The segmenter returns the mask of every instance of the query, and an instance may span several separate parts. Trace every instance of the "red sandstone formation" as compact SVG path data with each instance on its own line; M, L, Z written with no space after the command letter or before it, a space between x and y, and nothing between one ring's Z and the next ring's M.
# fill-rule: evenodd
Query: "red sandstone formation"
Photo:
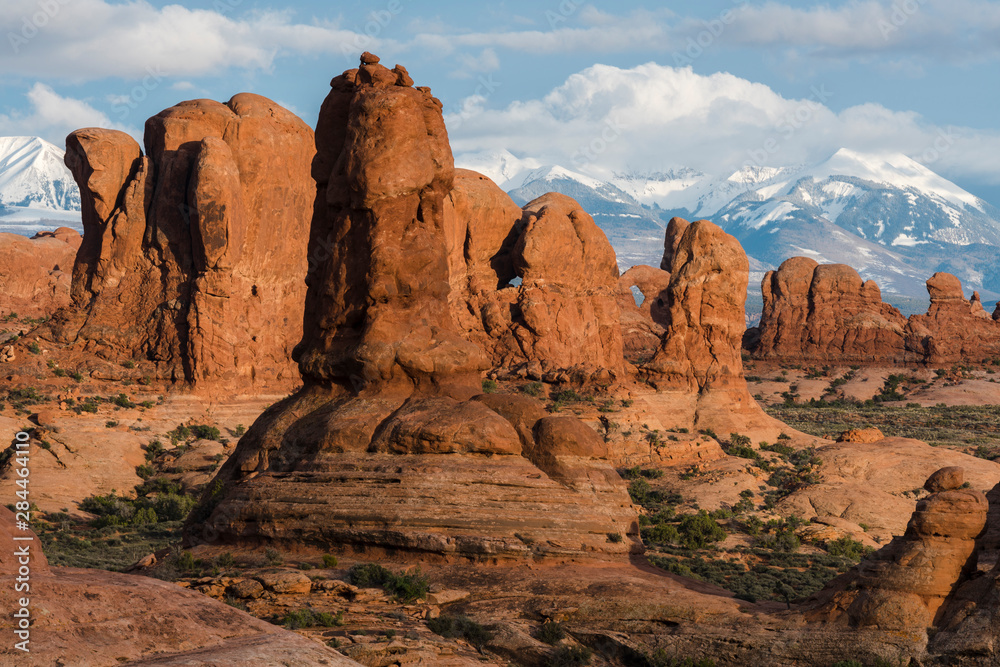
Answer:
M690 223L675 217L668 228L664 262L670 260L670 281L665 293L666 332L659 350L644 370L660 392L643 400L659 405L653 410L673 413L663 423L683 426L693 422L696 428L711 428L721 433L767 430L782 426L765 414L749 394L742 371L741 344L744 328L744 310L749 263L737 240L709 221L702 220ZM680 235L671 240L671 233Z
M22 317L44 317L69 304L70 286L74 261L81 242L81 236L70 228L60 228L52 232L40 232L30 239L16 234L0 234L0 318L15 313Z
M797 257L785 261L777 271L768 272L762 281L763 307L760 328L760 340L753 357L763 359L792 357L811 362L828 362L832 359L853 363L898 363L903 361L903 345L906 320L895 308L882 302L880 290L873 280L863 281L853 268L841 264L821 265L809 258Z
M614 252L604 234L578 203L563 194L549 193L527 204L522 211L491 180L474 172L459 170L445 207L446 244L449 251L451 313L464 335L486 351L492 368L500 375L559 381L594 382L605 385L626 376L617 289L618 271Z
M970 301L964 298L960 280L953 275L938 272L926 281L931 303L927 313L923 315L911 315L906 330L906 349L929 364L940 365L984 361L1000 356L1000 324L984 311L977 292Z
M856 569L838 578L815 597L818 604L806 613L806 619L859 627L875 627L884 631L920 632L939 623L950 612L946 604L960 585L971 576L975 568L976 539L986 524L988 504L985 497L980 491L961 489L962 469L946 468L932 475L925 486L934 493L919 501L905 532L871 559L863 561Z
M267 411L248 432L218 475L225 492L205 500L208 520L189 525L188 540L305 542L332 548L376 549L482 558L523 558L539 555L622 554L639 548L636 518L624 484L609 462L603 439L573 418L547 417L540 401L526 397L500 403L486 397L471 401L491 360L520 352L521 363L550 353L562 363L573 363L582 350L613 349L614 334L590 323L573 337L563 327L561 308L585 318L585 300L618 280L614 257L592 222L571 199L558 195L543 197L527 207L524 222L492 185L469 173L460 175L458 192L439 102L424 88L413 88L402 66L389 70L371 58L335 79L320 115L313 171L318 187L309 252L330 248L309 270L304 339L296 350L306 388ZM498 331L457 315L463 303L487 310L492 302L521 304L523 322L498 313ZM490 294L515 274L522 276L522 286ZM610 355L590 362L614 364Z
M768 272L762 282L764 306L759 327L746 332L745 345L755 359L824 363L859 363L882 364L919 363L942 365L963 361L982 361L1000 356L1000 324L986 313L977 293L969 301L964 298L959 280L951 274L937 273L926 281L931 303L927 314L904 317L894 307L882 302L879 287L872 281L862 281L856 271L844 265L819 265L812 259L797 257L785 261L777 271Z
M225 104L204 100L181 103L148 120L146 126L146 156L129 136L113 130L81 129L68 136L66 162L82 189L84 238L74 271L71 308L63 310L51 327L54 337L110 360L148 360L159 378L194 383L258 384L295 378L289 356L300 337L307 265L306 242L314 188L307 169L314 151L312 131L297 117L264 97L241 93Z
M619 295L618 299L623 337L623 345L626 358L635 363L643 363L651 358L660 345L669 316L666 306L666 292L670 279L670 272L643 265L636 265L624 272L619 279L618 284ZM637 288L642 296L642 303L637 306L633 288Z

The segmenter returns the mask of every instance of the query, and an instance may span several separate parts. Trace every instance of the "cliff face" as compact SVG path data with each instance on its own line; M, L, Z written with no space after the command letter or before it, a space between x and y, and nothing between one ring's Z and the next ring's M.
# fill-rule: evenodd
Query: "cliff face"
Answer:
M218 477L225 491L206 503L207 521L189 526L188 541L211 539L250 543L269 540L478 558L528 558L533 556L624 554L639 548L637 520L624 484L611 465L603 439L575 418L547 416L540 401L524 396L477 396L483 372L501 352L508 334L518 341L515 324L496 335L474 318L462 320L456 314L478 305L487 310L498 287L516 271L525 277L520 290L547 289L571 280L531 229L541 224L585 238L590 221L573 201L556 196L529 208L525 224L508 203L474 175L460 175L458 189L439 102L424 88L415 88L402 66L389 70L367 53L360 67L334 79L320 116L313 173L318 183L309 253L330 250L309 268L304 341L295 349L306 388L267 411L244 437ZM547 334L534 325L517 361L526 365L543 341L557 350L571 347L557 328ZM585 252L597 242L567 246L586 262L600 263ZM605 261L599 281L615 283L614 263Z
M246 386L295 378L289 358L292 347L300 340L307 264L306 245L314 187L307 170L314 151L312 131L299 118L263 97L241 93L225 104L204 100L181 103L146 121L146 155L131 137L115 130L81 129L68 136L66 160L82 192L84 237L73 272L72 306L57 315L50 329L57 341L78 346L109 360L143 359L152 363L158 378L195 385L220 384Z
M964 299L960 281L949 273L936 273L926 282L931 304L926 314L904 317L892 306L882 302L880 289L873 281L862 281L856 271L845 265L820 265L809 258L797 257L785 261L777 271L767 272L762 282L764 305L759 326L749 331L744 343L754 359L823 363L845 363L890 364L919 363L945 365L963 361L981 362L1000 356L1000 324L986 313L977 293L969 300Z

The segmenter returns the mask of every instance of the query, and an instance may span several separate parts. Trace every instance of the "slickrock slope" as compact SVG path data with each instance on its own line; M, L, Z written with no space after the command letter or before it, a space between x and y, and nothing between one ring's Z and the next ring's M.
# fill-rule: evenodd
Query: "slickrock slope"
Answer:
M68 136L66 162L82 190L84 238L74 270L71 307L60 312L48 335L108 360L149 360L157 378L193 384L215 383L244 386L294 380L290 351L300 339L307 264L306 243L314 186L307 169L314 151L312 131L305 123L275 103L255 95L241 93L225 104L204 100L184 102L149 119L146 125L146 156L129 136L113 130L82 129Z
M785 261L777 271L767 272L762 282L764 305L760 325L746 332L745 344L754 359L819 363L868 364L922 363L941 366L963 361L979 362L1000 356L1000 324L985 311L977 293L968 300L964 298L960 281L949 273L936 273L926 282L931 304L927 313L904 318L895 307L882 302L879 287L872 281L862 281L856 271L844 265L820 265L810 258L796 257Z
M147 666L188 665L214 665L221 667L248 665L301 667L358 665L330 648L263 621L199 593L160 580L103 571L72 568L50 568L42 554L37 536L15 528L13 512L0 506L0 540L9 547L0 556L0 603L7 612L0 621L0 629L7 638L0 647L0 663L33 666L72 665L76 667L101 667L123 663ZM14 648L17 619L12 618L20 597L30 597L30 653ZM20 565L11 557L12 545L30 544L31 556L28 591L15 592L15 581ZM13 542L13 535L34 537L32 542Z
M81 241L80 235L70 228L60 228L52 232L40 232L30 239L16 234L0 234L0 318L15 313L22 317L44 317L69 304L72 269Z
M639 548L637 520L624 484L609 462L604 440L576 419L546 417L540 402L527 397L501 402L489 397L468 401L479 390L490 355L454 320L450 268L462 265L448 248L463 247L472 282L490 271L475 239L494 247L508 237L513 209L467 226L466 243L449 242L447 202L455 174L439 102L424 88L413 88L404 68L387 69L367 53L360 67L334 79L320 116L313 173L319 184L309 252L333 240L331 252L310 267L304 340L296 351L306 388L267 411L243 438L218 475L224 489L203 501L207 520L189 525L188 541L305 543L329 548L389 550L480 558L527 558L537 555L624 554ZM546 219L559 233L582 234L586 225L573 201L556 196L537 203L511 259L530 286L579 279L579 267L545 267L555 249L536 244L531 229ZM451 199L457 211L476 200L475 193ZM613 260L595 280L613 280ZM502 228L475 231L493 220ZM483 186L468 176L472 190Z
M737 240L706 219L690 223L675 217L666 231L664 263L670 262L670 281L663 295L666 331L661 346L644 370L659 392L642 398L662 415L673 414L664 424L670 426L686 426L692 422L696 428L711 428L721 433L742 432L778 434L781 424L767 416L749 394L742 370L741 348L744 329L744 309L749 263Z

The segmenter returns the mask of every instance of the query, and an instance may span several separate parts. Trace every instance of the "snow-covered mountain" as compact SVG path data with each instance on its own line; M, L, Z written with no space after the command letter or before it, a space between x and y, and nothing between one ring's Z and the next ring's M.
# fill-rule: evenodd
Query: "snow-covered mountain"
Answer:
M38 137L0 137L0 231L30 235L42 229L53 229L60 226L69 226L81 230L80 209L81 202L79 190L70 172L63 162L64 152L56 146Z
M751 289L757 288L764 271L795 255L810 256L821 262L841 262L855 267L865 278L873 278L898 304L919 309L926 298L924 282L934 270L958 274L968 290L979 289L985 299L1000 296L1000 211L903 154L864 153L843 149L818 164L776 168L749 166L727 175L713 176L686 168L649 174L629 173L602 180L556 166L527 169L532 160L513 156L480 155L470 161L460 155L456 163L490 174L489 165L516 202L522 203L548 191L559 191L578 199L607 234L618 252L621 269L637 263L657 264L662 251L662 231L671 216L711 219L740 240L751 259Z

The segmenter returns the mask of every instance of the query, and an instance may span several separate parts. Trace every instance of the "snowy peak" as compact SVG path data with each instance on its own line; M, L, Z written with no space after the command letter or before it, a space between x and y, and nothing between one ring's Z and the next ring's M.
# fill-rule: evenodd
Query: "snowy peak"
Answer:
M64 163L64 152L54 145L38 137L0 137L0 205L33 209L43 209L59 211L80 211L80 194L72 175Z
M902 189L912 188L926 195L934 195L962 209L965 205L984 212L983 201L910 158L900 153L861 153L842 148L827 160L808 170L806 174L819 181L835 176L849 176Z

